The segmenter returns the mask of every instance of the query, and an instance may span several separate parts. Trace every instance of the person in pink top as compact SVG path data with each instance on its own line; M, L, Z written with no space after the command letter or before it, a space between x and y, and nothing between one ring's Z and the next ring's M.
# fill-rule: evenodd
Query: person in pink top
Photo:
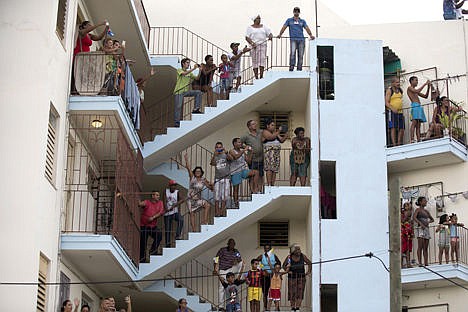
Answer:
M75 55L81 52L90 52L90 48L93 42L94 41L98 41L103 39L109 28L108 22L104 21L97 25L93 25L88 21L83 21L79 26L78 35L73 55ZM101 26L106 26L102 33L98 35L93 34L90 32Z
M162 231L158 228L157 224L157 220L165 211L163 203L160 199L160 192L154 191L150 200L139 201L139 207L144 208L141 214L140 223L140 262L145 262L146 258L146 251L148 236L150 236L154 239L150 250L150 255L156 254L157 250L162 239Z
M220 74L220 95L222 100L227 99L229 99L229 94L232 88L232 83L231 74L233 65L232 64L229 60L227 55L222 53L221 58L222 63L218 65L218 69Z

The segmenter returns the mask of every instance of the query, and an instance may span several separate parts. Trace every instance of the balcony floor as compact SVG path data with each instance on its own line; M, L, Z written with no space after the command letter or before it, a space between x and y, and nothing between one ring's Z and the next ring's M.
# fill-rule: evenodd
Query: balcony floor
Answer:
M422 289L430 287L433 288L440 287L453 286L453 284L437 275L422 267L416 267L408 269L402 269L401 277L402 287L403 290L409 290ZM458 283L464 284L468 283L468 266L465 264L444 264L440 265L437 264L433 265L429 265L428 268L447 278L448 278Z
M458 142L448 137L410 144L387 148L387 165L389 173L395 173L414 170L463 162L468 160L466 147Z

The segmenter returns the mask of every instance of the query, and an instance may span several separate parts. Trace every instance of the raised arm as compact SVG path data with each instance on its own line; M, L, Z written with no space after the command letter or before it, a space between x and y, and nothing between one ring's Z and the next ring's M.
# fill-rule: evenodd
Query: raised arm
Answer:
M109 26L106 26L102 32L98 35L90 34L91 39L94 41L98 41L103 39L107 32L109 28ZM106 22L104 22L104 25L106 25ZM99 25L100 26L103 24Z
M188 156L187 154L184 154L184 156L186 168L188 172L190 180L193 178L193 175L191 167L189 163Z
M193 72L193 71L199 67L198 64L194 64L194 67L191 69L184 71L181 72L180 75L184 76L188 75Z
M99 27L102 26L106 25L107 21L104 21L96 25L94 25L88 24L88 26L84 28L79 30L79 33L80 37L84 37L87 34ZM90 36L92 36L91 34Z

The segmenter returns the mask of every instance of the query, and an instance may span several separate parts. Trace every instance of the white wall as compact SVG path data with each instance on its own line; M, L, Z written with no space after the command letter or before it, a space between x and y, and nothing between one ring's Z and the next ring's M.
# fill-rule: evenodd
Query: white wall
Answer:
M330 27L326 25L320 28L322 37L333 38L366 39L383 40L383 45L391 48L401 60L403 70L410 72L436 66L439 78L468 73L467 56L468 22L460 20L451 22L444 21L432 22L420 22L410 23ZM468 91L465 76L459 82L455 81L450 86L450 97L456 101L464 101L466 109Z
M228 51L230 42L240 42L243 46L245 42L245 33L247 26L252 24L251 16L260 14L262 18L262 23L269 27L275 36L278 34L286 19L293 16L292 11L295 6L299 6L301 10L301 18L305 19L313 33L315 33L315 10L313 1L297 0L292 1L272 0L259 0L255 1L241 0L234 2L228 1L206 0L202 2L186 0L176 1L145 1L145 7L151 26L182 26L187 28L191 31ZM345 21L320 2L319 1L320 25L347 25ZM288 37L288 31L283 35Z
M318 102L314 97L310 105L320 105L320 160L336 161L337 220L321 220L321 260L365 254L370 251L376 253L387 262L388 239L387 204L387 188L385 138L383 107L383 91L382 46L380 41L335 40L319 39L317 45L334 45L334 60L335 100ZM389 307L389 289L388 274L376 259L359 258L361 259L326 264L322 266L321 283L338 283L338 311L357 311L362 309L363 301L356 298L365 296L365 306L377 311L387 311ZM318 142L313 141L312 146L316 147Z
M0 90L0 114L2 118L0 125L0 141L2 148L0 167L2 178L0 194L2 201L0 212L0 225L3 234L0 238L0 245L3 249L0 273L2 281L17 282L37 282L39 257L41 252L50 260L49 273L49 281L55 281L57 270L57 260L60 210L64 164L66 107L69 88L69 76L76 1L70 0L66 32L66 39L63 46L55 32L58 1L37 1L1 1L0 8L2 22L0 26L0 36L2 43ZM56 184L52 186L45 177L46 144L50 101L54 105L60 116L58 134ZM36 306L36 286L1 286L0 299L5 310L16 311L33 311ZM54 293L50 291L48 298L48 310L52 311L55 307ZM22 300L18 300L20 293Z

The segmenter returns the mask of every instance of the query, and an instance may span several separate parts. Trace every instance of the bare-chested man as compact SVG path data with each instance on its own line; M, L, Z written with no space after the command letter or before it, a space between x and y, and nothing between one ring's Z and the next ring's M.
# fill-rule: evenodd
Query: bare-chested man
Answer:
M416 133L417 142L421 141L420 134L421 123L427 121L425 114L420 102L419 96L427 99L429 94L430 88L430 82L428 79L421 87L417 88L418 82L418 78L414 76L409 78L410 85L407 89L407 94L411 102L411 116L412 120L410 128L410 142L415 143L414 137L414 133ZM422 93L422 90L427 86L426 93Z

